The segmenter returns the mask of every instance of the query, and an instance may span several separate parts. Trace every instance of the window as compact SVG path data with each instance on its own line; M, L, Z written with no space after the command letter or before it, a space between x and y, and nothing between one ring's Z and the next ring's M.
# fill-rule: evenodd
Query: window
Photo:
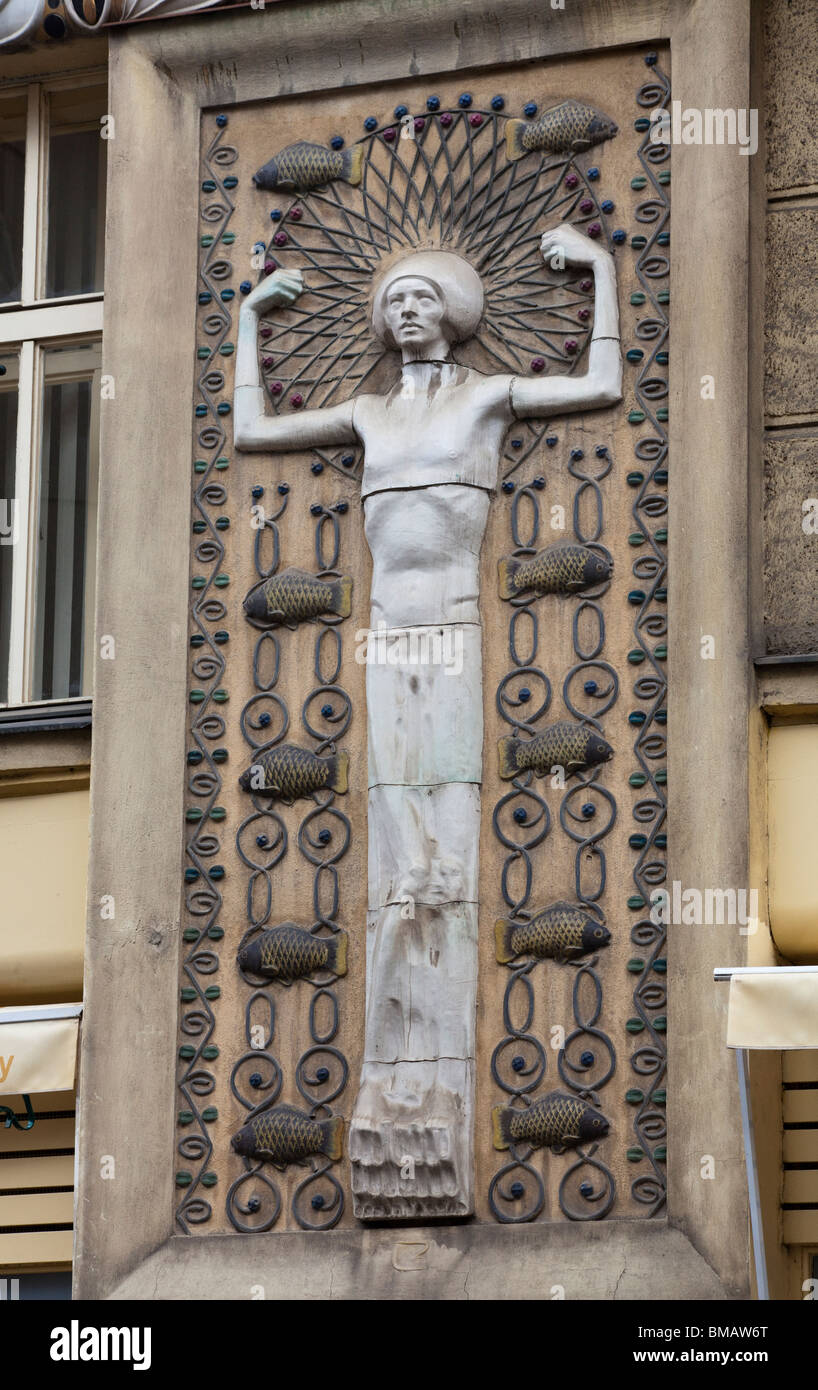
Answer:
M106 142L102 138L108 88L98 74L79 86L68 78L0 88L0 705L80 698L91 691L102 314Z

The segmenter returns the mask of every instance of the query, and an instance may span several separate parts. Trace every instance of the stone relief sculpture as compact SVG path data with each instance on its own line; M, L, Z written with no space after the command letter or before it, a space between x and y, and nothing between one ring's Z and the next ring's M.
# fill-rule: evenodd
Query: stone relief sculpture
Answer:
M276 269L251 292L242 305L237 346L234 411L236 447L241 450L293 451L347 444L364 446L362 494L365 530L373 562L369 622L384 658L367 662L369 879L364 1060L349 1138L355 1214L367 1220L466 1216L473 1211L473 1131L480 807L483 728L479 555L506 432L513 422L608 406L621 400L621 361L614 263L609 251L566 223L540 237L543 259L560 249L564 264L593 273L596 306L587 369L584 376L484 373L458 363L453 350L475 334L484 311L484 283L467 257L443 248L401 254L374 280L371 331L384 347L401 353L401 377L385 395L356 392L343 402L280 417L267 414L258 345L259 317L278 307L292 306L308 285L297 270ZM408 635L427 659L407 659ZM408 899L414 916L401 913Z

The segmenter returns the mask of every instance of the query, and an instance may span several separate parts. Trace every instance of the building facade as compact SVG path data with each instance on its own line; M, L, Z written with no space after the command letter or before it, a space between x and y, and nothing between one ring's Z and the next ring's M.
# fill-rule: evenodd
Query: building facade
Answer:
M715 969L809 967L818 957L814 890L818 523L810 266L815 254L814 23L807 0L525 5L347 3L22 5L1 31L3 545L0 549L0 806L7 914L2 940L0 1041L55 1006L83 1003L76 1088L0 1094L24 1128L0 1127L0 1274L22 1280L72 1272L76 1297L459 1298L584 1298L755 1298L761 1248L771 1298L803 1299L818 1255L818 1066L807 1021L793 1043L749 1016L758 1213L728 1027L728 988Z

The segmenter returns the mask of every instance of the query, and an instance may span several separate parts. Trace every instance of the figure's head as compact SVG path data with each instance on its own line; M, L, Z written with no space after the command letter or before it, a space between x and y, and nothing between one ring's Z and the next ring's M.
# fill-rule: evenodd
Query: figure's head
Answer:
M451 345L472 336L480 320L483 309L483 291L480 278L468 262L456 254L440 251L412 253L396 264L383 276L376 289L373 304L372 319L374 332L387 347L402 351L404 358L445 355Z

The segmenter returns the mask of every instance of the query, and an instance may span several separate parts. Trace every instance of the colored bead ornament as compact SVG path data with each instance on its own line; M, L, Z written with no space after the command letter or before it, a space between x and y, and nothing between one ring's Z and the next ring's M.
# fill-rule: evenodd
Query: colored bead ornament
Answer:
M273 241L278 246L282 246L286 244L288 239L287 235L284 231L280 231L274 234Z
M471 106L473 99L471 93L462 93L458 99L458 104L461 108L465 109Z
M312 473L317 475L323 472L324 466L321 461L316 460L312 463L311 468Z
M536 102L530 101L524 105L523 110L525 116L532 119L537 113L538 107Z
M579 207L580 212L587 214L591 213L594 209L594 204L592 200L588 198L580 200Z
M623 244L627 238L627 234L624 229L615 229L612 234L612 241L616 244Z
M570 459L576 462L581 461L584 457L584 451L580 448L573 448L570 452Z
M435 112L439 110L440 106L440 98L436 95L432 95L427 98L426 103L427 109L431 112Z
M405 105L401 104L394 108L393 116L399 120L408 114L408 109Z
M265 371L269 370L275 365L275 357L267 355L262 358L262 366Z
M593 166L587 170L586 176L591 181L599 180L600 175L599 167Z
M440 117L440 123L444 128L448 128L452 124L453 118L452 114L449 112L444 112Z
M598 689L598 685L596 681L593 680L589 680L584 683L584 692L588 695L594 695Z
M525 1189L523 1183L516 1181L510 1185L510 1195L515 1199L519 1199L524 1195Z
M596 813L596 807L591 803L585 803L582 807L582 814L585 819L590 819L594 817Z
M286 495L289 491L289 485L285 482L281 482L278 486L277 490L280 495Z
M545 362L543 358L539 357L536 357L531 360L531 371L538 373L543 371L545 366Z
M518 693L518 700L522 703L527 703L531 697L531 691L526 687L522 687Z
M273 395L277 395L281 393L283 389L282 383L278 381L270 383L269 389Z
M513 813L514 820L518 823L525 823L528 814L525 808L517 808Z
M323 512L323 506L319 503L315 503L310 506L310 514L314 516L320 516Z
M390 127L383 131L383 138L386 142L391 143L396 139L396 133L395 129Z
M543 490L545 486L545 477L539 475L532 480L532 485L535 489L539 490Z
M303 215L303 209L299 206L295 205L289 212L289 216L292 220L299 221Z
M271 337L273 332L272 328L268 326L263 326L260 331L260 336L263 340L267 340Z
M336 135L330 138L330 142L331 148L335 150L341 150L344 146L344 139L341 135Z
M567 338L564 343L564 349L567 354L575 354L578 350L579 345L576 339L571 338Z
M365 130L369 132L374 131L377 127L377 118L370 116L365 119L363 124Z
M551 448L555 447L558 442L558 436L550 435L545 437L545 442L547 447Z
M579 287L582 292L589 293L593 290L593 280L589 279L585 279L580 282Z
M479 113L474 113L470 115L469 120L472 127L479 127L483 121L483 116Z
M220 128L224 128L228 123L228 119L227 115L223 114L216 115L216 123Z
M515 486L514 482L510 480L507 480L502 483L502 490L507 493L510 493L514 491Z
M595 1058L593 1052L589 1051L584 1051L581 1055L580 1060L582 1067L589 1067L593 1065Z
M264 487L260 485L255 485L251 490L251 494L254 499L258 499L264 495Z
M565 184L567 188L572 189L578 185L579 181L578 176L572 173L565 178Z
M350 454L346 454L341 457L340 461L343 467L349 467L353 465L354 461L354 455Z
M595 239L601 235L601 225L597 222L588 224L587 231L588 236Z
M293 408L299 408L303 403L303 394L296 392L290 398L290 402Z
M239 287L242 294L246 295L250 293L252 289L252 285L250 281L244 281L241 282Z
M491 106L493 110L500 111L504 109L505 101L503 97L498 94L491 99Z
M590 309L584 308L578 311L578 317L582 322L586 322L590 316Z

